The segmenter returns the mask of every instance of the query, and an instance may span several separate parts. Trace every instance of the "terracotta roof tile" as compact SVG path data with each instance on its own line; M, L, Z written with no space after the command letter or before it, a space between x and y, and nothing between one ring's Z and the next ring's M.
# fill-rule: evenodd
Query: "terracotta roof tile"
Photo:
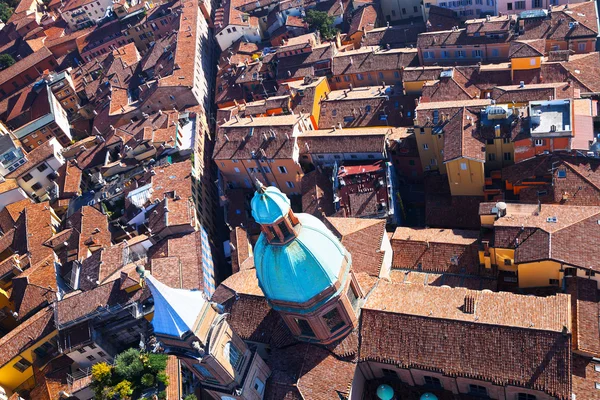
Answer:
M452 376L487 380L500 384L526 387L544 391L550 395L567 400L571 394L571 346L570 334L563 335L563 329L570 329L570 312L569 297L561 294L549 297L535 297L516 295L507 292L497 293L470 291L465 289L412 285L403 285L381 282L368 299L362 312L360 360L368 360L391 363L404 368L416 368L435 371ZM475 300L474 314L463 313L466 295ZM473 323L477 318L477 330L473 329Z
M384 253L379 251L382 245L383 237L385 233L385 220L350 218L340 218L328 217L324 222L334 229L334 233L341 238L342 243L352 256L352 268L355 273L365 272L372 276L378 277L383 263Z
M333 186L329 177L323 173L317 170L306 173L303 177L301 182L302 200L302 212L310 214L317 217L328 216L334 214L333 199Z
M360 31L367 31L372 30L375 26L377 18L377 11L375 7L371 5L366 5L358 10L352 17L348 31L348 35L352 35Z
M3 366L15 357L44 337L55 331L53 313L51 308L47 307L35 314L35 315L23 322L17 327L0 339L0 366Z
M573 327L573 348L578 351L597 358L600 353L600 330L598 322L600 313L597 284L593 279L574 277L566 277L566 293L571 295Z
M217 160L224 159L251 159L253 152L264 152L264 156L269 159L292 158L296 141L292 131L302 118L296 115L287 116L277 116L253 118L252 120L248 118L239 119L239 121L231 120L220 126L214 149L213 159ZM276 132L273 138L272 131Z
M267 382L267 393L271 390L270 385L296 386L303 399L326 400L336 399L349 394L349 390L356 368L356 364L339 360L325 349L309 344L300 344L272 351L268 364L273 373ZM279 395L290 389L286 389L284 392L278 391Z
M113 306L119 304L123 305L135 302L139 302L149 297L149 291L146 286L142 289L128 293L120 289L120 280L117 279L85 292L76 292L58 302L56 308L56 323L61 326L73 323L79 319L93 312L99 307Z
M172 282L171 286L186 289L204 289L204 282L202 256L202 240L200 231L196 231L191 233L175 237L171 237L164 239L151 247L148 253L148 257L152 274L158 279L163 281L163 276L165 280Z

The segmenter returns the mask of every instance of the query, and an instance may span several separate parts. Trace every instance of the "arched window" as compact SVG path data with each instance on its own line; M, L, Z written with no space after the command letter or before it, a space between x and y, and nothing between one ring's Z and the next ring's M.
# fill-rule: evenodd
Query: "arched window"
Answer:
M231 341L230 341L225 344L225 345L223 349L223 353L224 355L229 361L233 367L237 370L241 363L242 359L241 355L238 349L233 345Z

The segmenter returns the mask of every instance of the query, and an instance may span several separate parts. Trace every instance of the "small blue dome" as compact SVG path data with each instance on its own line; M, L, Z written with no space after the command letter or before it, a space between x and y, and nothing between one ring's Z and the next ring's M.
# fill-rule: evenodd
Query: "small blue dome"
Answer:
M267 299L284 301L296 303L304 303L334 284L337 280L345 257L351 262L349 254L338 240L320 220L308 214L296 214L301 224L297 237L283 245L273 245L268 242L264 234L260 235L254 250L254 258L258 282Z
M435 394L429 393L424 393L420 398L420 400L438 400L438 398Z
M256 191L251 201L252 216L258 224L271 224L283 216L287 215L290 209L290 199L277 188L272 186L267 187L262 187Z
M380 400L391 400L394 396L394 392L392 388L388 385L386 384L381 384L377 389L376 393Z

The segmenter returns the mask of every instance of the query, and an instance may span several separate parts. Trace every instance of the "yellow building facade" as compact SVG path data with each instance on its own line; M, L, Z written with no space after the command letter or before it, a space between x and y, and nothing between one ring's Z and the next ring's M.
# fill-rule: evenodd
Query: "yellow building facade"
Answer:
M53 324L53 311L49 308L45 308L25 321L0 340L0 359L4 362L0 367L0 386L9 394L19 391L31 389L35 384L32 364L36 362L43 365L44 357L55 349L55 342L58 333Z

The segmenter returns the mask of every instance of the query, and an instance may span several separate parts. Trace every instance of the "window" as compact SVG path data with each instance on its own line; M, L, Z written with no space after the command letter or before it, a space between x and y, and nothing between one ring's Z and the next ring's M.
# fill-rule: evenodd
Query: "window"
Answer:
M566 269L565 267L564 275L567 276L577 276L577 268L571 267L567 267Z
M537 397L534 395L526 393L518 393L517 398L517 400L537 400Z
M476 396L487 397L487 389L483 386L473 384L469 384L469 394L472 395Z
M499 57L499 49L492 49L492 52L491 53L492 57Z
M536 139L535 142L535 146L543 146L544 144L544 140L542 139Z
M483 53L482 50L473 50L472 53L472 57L477 58L481 58L483 57Z
M265 166L261 167L263 168L263 172L266 173L270 173L271 171L269 167Z
M223 349L223 353L225 357L229 360L232 366L237 370L239 367L241 363L242 359L241 355L238 349L233 345L231 341L230 341L228 342L227 342Z
M315 336L313 331L310 325L307 320L295 318L295 321L299 329L302 336L314 337Z
M278 166L278 169L281 174L287 174L287 168L286 170L285 166Z
M516 1L515 4L515 9L519 10L521 9L525 9L525 1Z
M286 181L286 186L289 188L294 188L294 183L290 181Z
M513 8L513 7L512 3L508 2L510 3L507 3L507 10L512 10Z
M434 53L433 51L425 51L423 54L424 58L427 59L431 59L435 58Z
M424 150L428 150L429 149L428 144L423 144L423 148Z
M86 357L89 361L94 361L96 358L92 355L90 355Z
M507 161L508 161L512 160L512 156L510 152L505 152L503 156L504 156L504 160Z
M33 178L31 174L28 173L26 174L21 178L26 182L27 182L31 180Z
M406 14L407 13L405 8L402 8L402 14Z
M384 368L381 369L381 370L385 378L390 378L397 379L398 377L396 371Z
M559 169L557 174L558 178L566 178L567 174L567 173L566 169Z
M336 116L337 115L337 111L338 110L334 109L332 111L332 116Z
M337 331L345 326L345 322L342 317L337 308L334 308L323 316L326 324L332 333Z
M595 276L595 271L587 270L585 271L585 275L591 277Z
M512 260L510 259L504 259L504 265L507 266L511 266L512 264Z
M234 167L234 171L237 173L240 173L240 169L238 167Z
M364 80L364 76L362 74L358 73L357 76L357 80L361 81Z
M367 114L371 112L371 107L370 105L366 105L365 108L365 113Z
M393 9L391 10L392 16L396 16L396 11Z
M456 58L462 58L466 57L466 52L462 50L458 50L454 52Z
M97 348L97 347L96 345L92 343L92 344L89 345L89 348L92 349L92 350Z
M416 6L413 7L413 12L416 13L418 12L418 7Z
M437 165L437 159L433 158L430 160L430 164L433 166Z
M102 351L100 351L96 354L98 354L98 356L103 357L107 356L105 355L107 354Z
M38 171L42 172L48 168L47 165L48 164L43 163L41 164L40 164L37 168Z
M443 388L441 381L438 378L430 376L424 376L424 384L433 388Z
M463 170L467 170L467 163L465 162L461 162L460 165L460 169Z
M344 119L344 123L349 123L353 122L355 118L352 116L345 116Z
M349 82L350 80L350 76L346 75L344 77L344 81Z
M442 52L441 50L441 58L449 58L450 56L450 55L449 51L447 51L443 50Z
M14 368L21 372L24 372L31 364L29 361L24 358L21 358L18 362L13 365Z
M257 378L255 378L254 385L254 387L255 391L261 395L261 397L264 392L264 382Z
M84 354L86 351L87 350L83 347L77 350L80 354Z
M503 144L509 144L510 142L510 138L504 138L503 140Z
M206 367L203 366L198 364L194 364L194 368L201 374L205 381L211 381L216 383L217 381Z
M488 156L488 161L495 161L496 158L495 155L496 157L495 153L489 153Z
M557 279L549 279L549 284L554 286L558 286L559 284L559 280Z

